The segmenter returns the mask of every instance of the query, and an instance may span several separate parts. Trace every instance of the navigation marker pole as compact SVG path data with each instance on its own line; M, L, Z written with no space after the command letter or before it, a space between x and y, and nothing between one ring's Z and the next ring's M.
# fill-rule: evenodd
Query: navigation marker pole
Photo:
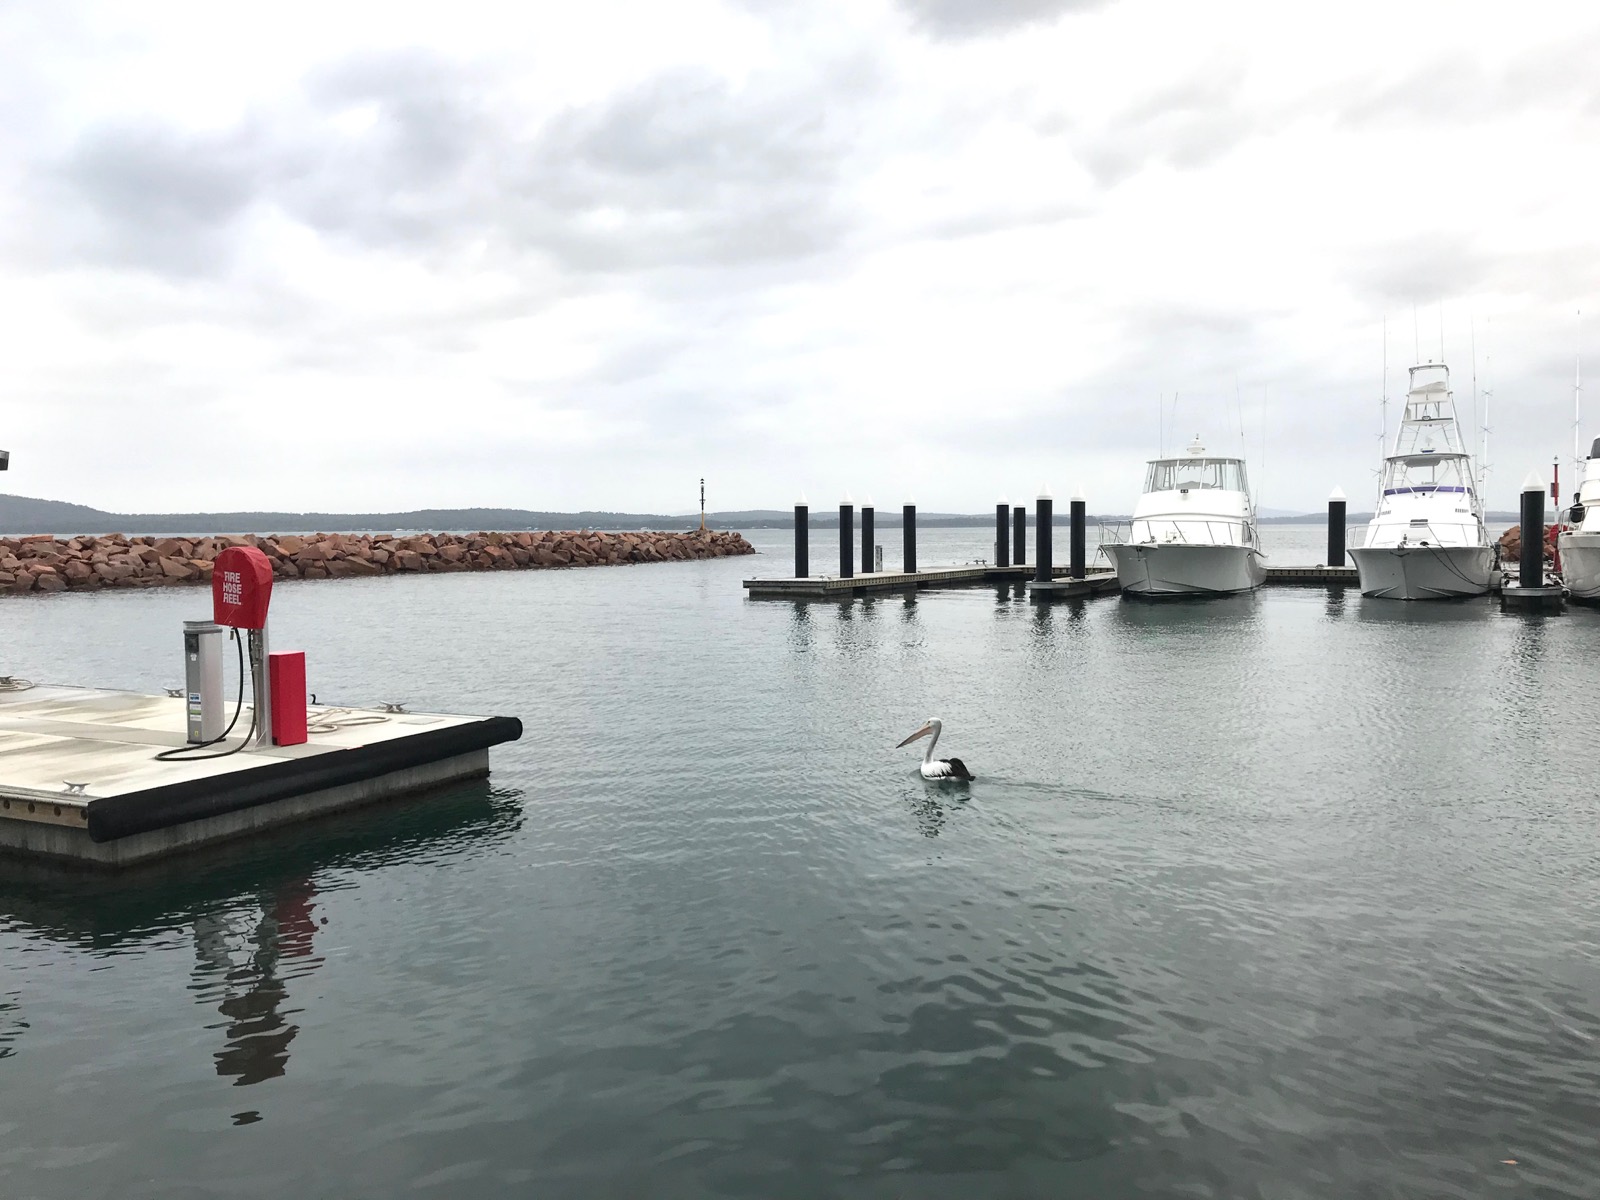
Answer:
M839 552L840 558L839 579L853 578L855 572L853 563L854 513L853 501L847 493L839 508Z
M804 578L809 576L809 506L806 498L803 493L794 507L794 529L795 539L794 562L794 573L796 578Z
M876 569L875 542L875 506L869 494L865 499L860 511L861 523L861 574L871 573Z

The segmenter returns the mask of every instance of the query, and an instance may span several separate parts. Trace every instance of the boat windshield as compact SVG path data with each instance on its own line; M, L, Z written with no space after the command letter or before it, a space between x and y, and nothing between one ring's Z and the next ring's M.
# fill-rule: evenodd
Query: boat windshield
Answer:
M1384 495L1443 492L1473 494L1473 483L1468 456L1458 453L1421 452L1412 454L1391 456L1385 463L1382 491Z
M1239 492L1247 491L1244 478L1243 463L1238 459L1193 457L1180 459L1163 459L1150 462L1144 489L1146 493L1176 490L1216 489Z

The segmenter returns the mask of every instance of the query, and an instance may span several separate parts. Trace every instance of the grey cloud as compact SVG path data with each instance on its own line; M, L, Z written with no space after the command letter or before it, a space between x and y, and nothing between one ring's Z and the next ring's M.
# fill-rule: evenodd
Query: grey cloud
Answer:
M872 73L852 69L845 94L821 84L801 89L732 91L722 80L690 72L665 75L600 105L566 113L552 121L532 148L526 168L513 178L511 190L523 198L518 230L576 266L603 269L689 264L729 264L810 257L838 242L849 224L836 199L851 147L849 87L872 88Z
M75 255L191 276L211 270L225 251L227 228L254 199L262 183L256 136L247 129L222 137L187 136L161 127L115 127L93 131L75 146L56 170L49 199L64 204L80 224L63 235Z
M488 219L480 194L494 173L495 154L507 152L514 136L492 110L483 85L466 70L418 52L357 59L309 79L306 91L319 120L312 128L292 131L277 168L274 192L287 211L312 227L369 245L401 244L424 248L479 234ZM370 108L372 125L359 133L342 133L335 121L348 110Z
M1586 36L1540 46L1496 72L1469 58L1439 56L1421 63L1415 70L1397 80L1378 82L1369 78L1335 95L1321 95L1317 101L1340 112L1343 124L1363 129L1412 122L1469 122L1504 116L1533 106L1587 107L1590 112L1600 111L1600 88L1592 65L1600 52L1600 30Z
M1378 245L1352 266L1351 275L1359 295L1380 308L1385 305L1431 303L1442 298L1472 295L1482 288L1494 269L1493 259L1477 249L1465 235L1437 234Z
M972 38L1011 30L1034 23L1051 21L1070 13L1087 11L1102 6L1107 0L900 0L901 7L909 13L915 25L936 37L954 39Z
M1553 250L1525 250L1509 253L1492 253L1467 234L1438 234L1378 245L1351 264L1347 275L1358 297L1375 308L1428 304L1476 295L1519 295L1562 305L1589 293L1600 270L1600 240Z
M356 60L307 80L304 105L262 114L225 136L200 140L167 129L94 130L73 149L59 172L74 217L88 215L93 232L85 251L96 259L184 275L226 265L234 220L253 204L271 205L318 231L374 248L441 250L486 240L508 255L542 254L579 271L649 271L678 266L723 267L812 257L839 243L851 225L838 200L856 134L850 110L879 85L874 59L845 59L790 80L756 80L739 90L707 74L668 73L605 101L563 112L534 129L496 103L495 81L423 54Z
M1239 98L1244 71L1239 65L1222 64L1161 91L1113 118L1104 128L1090 132L1067 133L1083 163L1103 187L1111 187L1159 162L1183 169L1199 169L1218 159L1262 129L1262 118L1248 111Z

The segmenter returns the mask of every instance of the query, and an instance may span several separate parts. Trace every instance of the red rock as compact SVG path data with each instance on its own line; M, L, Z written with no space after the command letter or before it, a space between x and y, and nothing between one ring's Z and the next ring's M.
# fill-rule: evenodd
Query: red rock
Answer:
M174 558L164 556L159 559L159 565L164 576L170 579L183 580L194 578L196 571Z
M35 586L38 590L48 592L57 592L65 590L67 586L66 580L58 574L52 572L46 575L42 574L36 577Z
M331 559L325 563L325 569L330 577L341 578L350 576L355 573L352 561L347 559Z
M89 564L79 560L71 560L62 569L62 574L69 580L76 583L80 583L88 580L94 576L94 570Z
M356 557L352 557L339 564L347 568L350 574L358 576L370 576L382 574L383 570L379 565L367 559Z
M421 571L424 566L424 559L416 550L405 549L398 552L394 557L398 569L408 571Z
M277 538L277 547L283 554L293 556L306 547L305 540L295 535L287 535Z

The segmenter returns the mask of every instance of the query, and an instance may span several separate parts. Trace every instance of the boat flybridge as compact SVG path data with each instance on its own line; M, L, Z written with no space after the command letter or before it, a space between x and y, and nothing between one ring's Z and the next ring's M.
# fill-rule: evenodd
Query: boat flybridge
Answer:
M1584 473L1574 497L1574 502L1568 515L1571 527L1559 534L1557 540L1561 560L1563 581L1572 597L1583 600L1600 600L1600 437L1593 442L1584 465Z
M1439 599L1483 595L1489 590L1495 555L1485 525L1474 459L1464 444L1450 389L1448 368L1441 362L1410 367L1410 380L1404 412L1391 453L1384 458L1376 510L1367 528L1363 546L1351 549L1363 596L1411 600Z
M1242 458L1209 456L1197 438L1182 456L1149 461L1144 489L1125 534L1102 546L1115 565L1121 590L1126 594L1148 596L1186 596L1227 594L1254 590L1265 581L1265 569Z

